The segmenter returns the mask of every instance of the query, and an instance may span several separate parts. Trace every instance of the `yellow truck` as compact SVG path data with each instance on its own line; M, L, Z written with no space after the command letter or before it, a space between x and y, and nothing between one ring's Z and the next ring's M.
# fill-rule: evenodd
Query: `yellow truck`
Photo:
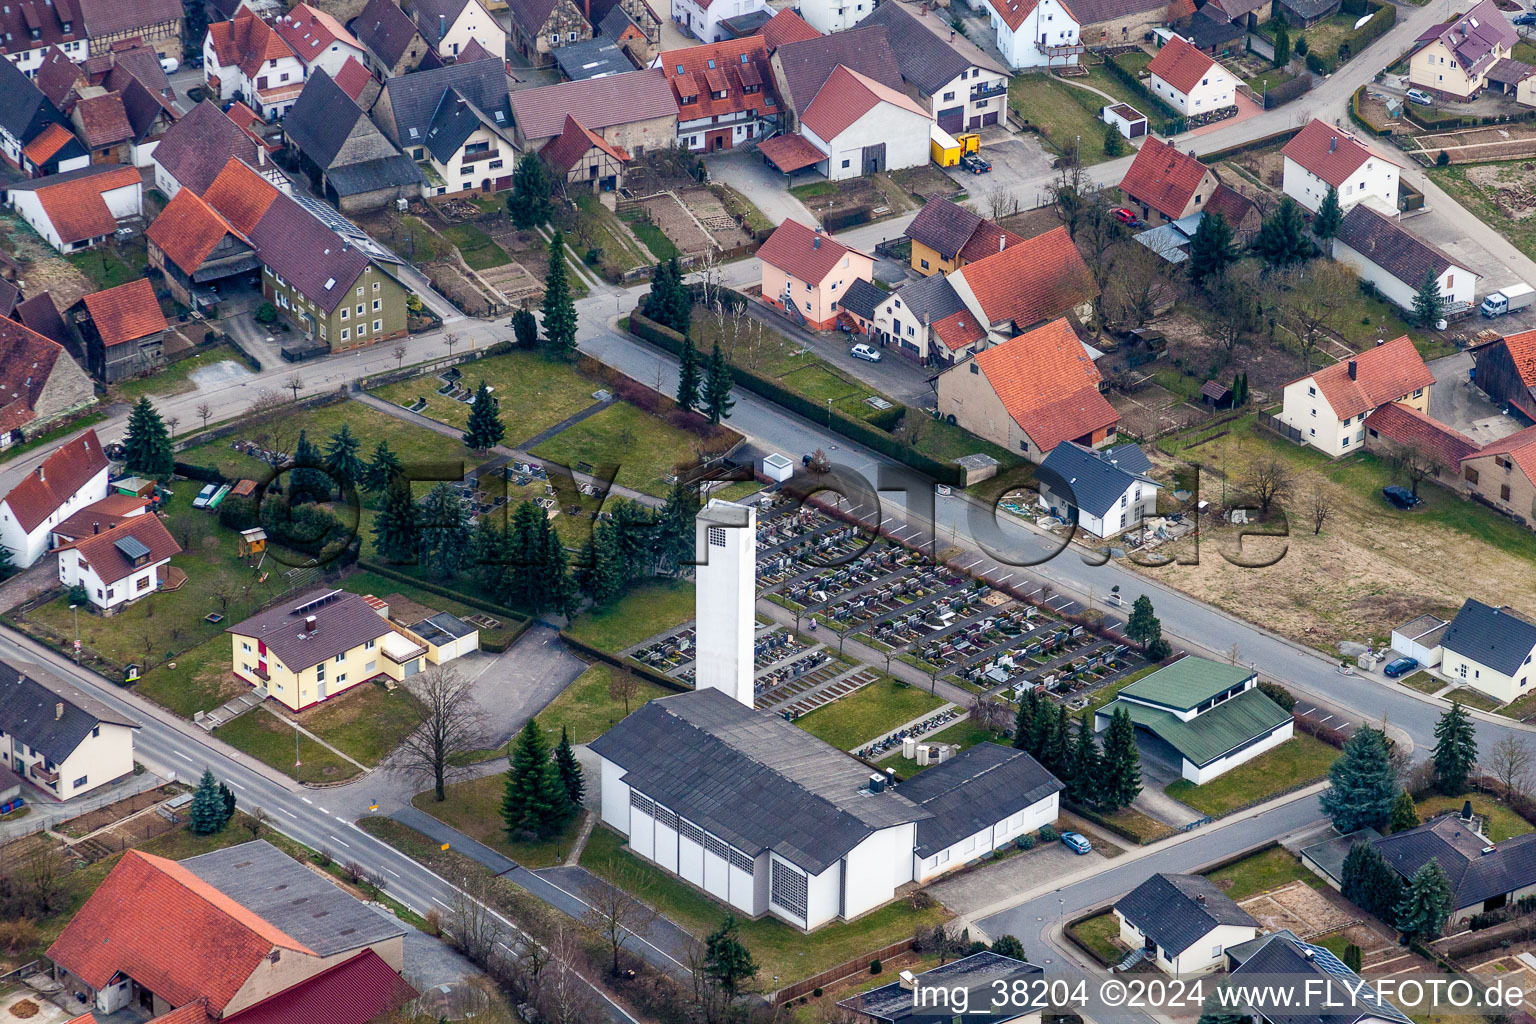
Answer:
M978 152L980 143L979 133L967 133L956 136L950 134L935 124L931 130L931 156L933 161L941 167L957 166L963 154Z

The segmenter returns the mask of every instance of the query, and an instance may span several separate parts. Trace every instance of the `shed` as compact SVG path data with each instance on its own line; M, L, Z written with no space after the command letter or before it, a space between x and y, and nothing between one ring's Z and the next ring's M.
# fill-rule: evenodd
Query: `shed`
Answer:
M793 474L794 468L794 462L782 453L774 452L766 456L761 461L761 472L770 480L776 483L781 483L790 479Z
M264 552L267 541L267 535L262 528L258 527L241 531L238 543L238 552L241 558Z
M112 482L111 487L115 493L136 497L148 498L153 496L155 488L155 480L136 477L121 478Z
M1428 668L1439 665L1443 656L1441 642L1450 625L1446 620L1431 614L1424 614L1394 629L1391 635L1392 651L1417 660L1421 666Z
M1134 139L1144 137L1148 134L1148 120L1145 115L1127 104L1104 105L1101 111L1101 118L1104 122L1113 126L1127 139Z
M427 648L427 661L432 664L442 664L479 649L479 630L449 612L439 612L406 626L408 633L421 641Z
M1201 386L1201 395L1202 403L1217 409L1231 409L1233 396L1231 387L1216 380L1208 380Z

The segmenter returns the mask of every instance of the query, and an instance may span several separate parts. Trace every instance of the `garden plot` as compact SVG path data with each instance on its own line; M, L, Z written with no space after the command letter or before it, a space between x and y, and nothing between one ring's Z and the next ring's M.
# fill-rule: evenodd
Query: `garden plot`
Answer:
M715 242L709 230L676 192L667 191L639 200L637 205L644 211L645 218L655 225L685 256L696 257L706 254L714 248Z
M1264 931L1287 929L1304 939L1336 931L1355 923L1357 918L1327 899L1321 892L1298 880L1238 902L1239 906L1257 920Z
M1184 402L1171 392L1157 384L1150 384L1131 391L1116 391L1109 395L1110 404L1120 416L1121 430L1137 437L1152 438L1200 423L1210 418L1209 412Z
M1511 123L1506 125L1478 127L1438 133L1416 135L1414 139L1418 150L1435 155L1444 152L1449 162L1455 164L1524 159L1536 154L1536 125L1524 123ZM1531 176L1528 169L1524 179L1529 180Z
M752 242L751 236L737 224L717 195L706 187L696 187L683 190L678 193L680 200L687 209L708 232L718 248L728 250Z

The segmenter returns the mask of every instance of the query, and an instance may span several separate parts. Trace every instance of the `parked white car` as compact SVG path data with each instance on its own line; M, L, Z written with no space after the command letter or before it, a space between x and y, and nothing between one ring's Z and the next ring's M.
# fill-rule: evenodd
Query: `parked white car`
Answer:
M161 56L160 61L161 68L167 75L176 73L180 66L178 58L167 56Z
M855 358L871 362L879 362L882 358L879 352L867 344L859 344L852 347L850 351L850 355Z

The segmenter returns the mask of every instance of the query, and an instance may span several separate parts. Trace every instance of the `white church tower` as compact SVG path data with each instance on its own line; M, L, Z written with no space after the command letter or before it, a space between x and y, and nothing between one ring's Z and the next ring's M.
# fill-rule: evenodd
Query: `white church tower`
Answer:
M754 676L756 513L750 506L713 498L696 515L696 689L716 688L732 696L747 707L754 707Z

